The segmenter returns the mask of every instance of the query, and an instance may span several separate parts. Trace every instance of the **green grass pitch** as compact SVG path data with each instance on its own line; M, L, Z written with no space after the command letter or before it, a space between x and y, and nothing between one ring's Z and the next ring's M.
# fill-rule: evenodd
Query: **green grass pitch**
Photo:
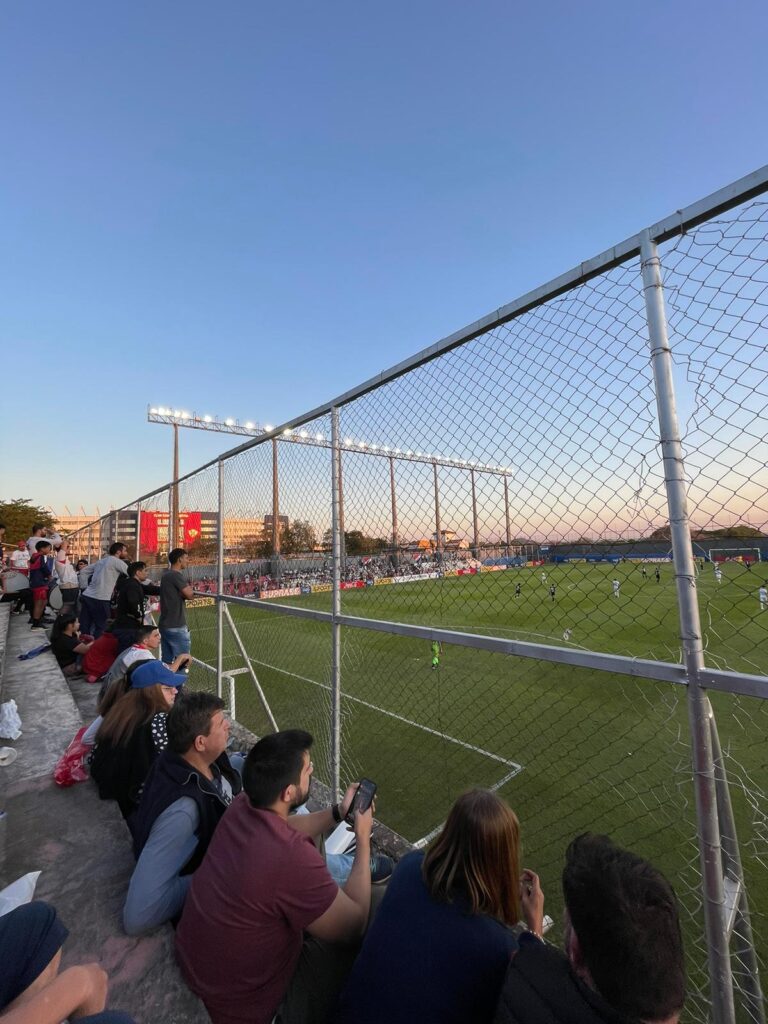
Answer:
M551 913L559 909L558 878L565 846L572 836L587 829L603 831L648 856L669 873L692 916L698 912L698 871L685 687L506 656L445 644L437 671L431 669L430 643L362 629L342 628L342 768L345 782L365 774L378 782L377 817L411 841L425 840L439 826L456 794L469 785L493 786L507 799L520 817L526 864L542 874ZM661 660L681 661L673 565L660 563L660 582L655 581L656 564L621 563L617 565L574 563L343 591L341 608L346 615L405 622ZM279 726L309 728L316 737L316 772L328 780L331 636L329 626L255 608L229 607ZM765 799L767 702L715 693L711 696L734 784L733 797L756 930L763 949L768 945ZM761 673L768 671L768 611L761 612L756 591L768 577L768 567L726 564L719 585L710 564L702 568L697 583L708 665ZM215 664L215 610L208 606L189 610L195 657ZM237 718L259 734L269 728L249 674L237 675ZM330 611L330 593L282 599L286 602ZM225 669L243 668L243 658L225 629ZM213 677L197 669L194 680L209 686ZM613 596L612 580L619 579L619 596Z

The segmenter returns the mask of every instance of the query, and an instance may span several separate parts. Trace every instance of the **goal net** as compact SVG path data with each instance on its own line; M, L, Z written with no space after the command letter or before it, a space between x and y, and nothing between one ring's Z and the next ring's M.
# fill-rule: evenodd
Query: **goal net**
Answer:
M714 548L709 550L709 558L712 563L733 562L737 562L743 564L761 562L760 548L740 548L736 549L728 548Z

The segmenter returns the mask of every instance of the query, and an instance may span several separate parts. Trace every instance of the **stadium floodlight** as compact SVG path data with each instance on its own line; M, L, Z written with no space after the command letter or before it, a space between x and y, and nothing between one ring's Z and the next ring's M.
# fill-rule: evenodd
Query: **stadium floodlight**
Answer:
M214 420L211 416L206 414L203 418L203 422L208 423L210 423Z
M224 421L226 425L227 426L231 427L235 425L235 421L231 418L228 418Z
M315 440L320 441L324 441L325 439L323 434L319 433L315 435Z
M265 424L264 429L267 433L268 433L274 430L274 426L270 424Z
M249 430L253 430L255 427L254 423L250 421L246 421L245 425L244 423L245 428Z
M307 431L305 430L301 430L299 436L304 439L307 439L309 436Z

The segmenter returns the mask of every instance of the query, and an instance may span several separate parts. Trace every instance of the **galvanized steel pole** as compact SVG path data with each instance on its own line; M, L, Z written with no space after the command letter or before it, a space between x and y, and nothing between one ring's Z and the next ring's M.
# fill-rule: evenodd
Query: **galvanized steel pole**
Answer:
M217 695L222 698L223 646L224 580L224 461L220 459L218 463L218 521L217 544L217 630L216 663Z
M281 576L281 555L279 509L279 471L277 438L272 438L272 550L273 554L272 561L272 576L279 580Z
M710 706L706 693L700 685L699 674L704 668L702 637L697 600L695 569L690 535L681 438L675 402L672 355L668 339L660 260L656 245L647 230L641 237L641 265L660 432L681 632L688 683L688 706L691 737L706 938L707 943L713 1024L733 1024L735 1017L732 972L725 924L723 884L715 773L709 723Z
M136 526L135 561L141 561L141 521L142 517L141 506L140 502L137 507Z
M392 519L392 547L395 563L399 562L398 554L399 548L398 526L397 505L395 479L394 458L390 456L389 460L390 466L391 515Z
M470 470L471 482L472 512L473 528L473 558L479 559L479 534L477 505L475 471L472 469Z
M438 562L442 562L442 537L439 494L439 485L437 463L433 462L434 489L435 513L436 539L436 552Z
M506 474L503 476L504 492L505 520L506 542L506 556L508 559L511 555L511 526L510 521L509 498L508 478Z
M341 614L341 546L342 542L341 501L341 468L339 426L339 410L335 406L331 411L332 466L331 478L332 488L332 648L331 683L332 710L331 725L331 776L330 785L332 802L336 803L340 800L341 734L341 683L340 676L341 642L339 618Z

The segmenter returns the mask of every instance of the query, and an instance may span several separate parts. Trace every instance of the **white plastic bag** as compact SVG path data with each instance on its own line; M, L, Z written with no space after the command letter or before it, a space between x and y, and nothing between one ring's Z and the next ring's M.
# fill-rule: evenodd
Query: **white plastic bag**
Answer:
M0 917L21 906L32 901L38 879L41 873L40 871L33 871L21 877L0 891Z
M19 738L22 734L21 721L15 700L12 699L0 705L0 738L15 740Z

